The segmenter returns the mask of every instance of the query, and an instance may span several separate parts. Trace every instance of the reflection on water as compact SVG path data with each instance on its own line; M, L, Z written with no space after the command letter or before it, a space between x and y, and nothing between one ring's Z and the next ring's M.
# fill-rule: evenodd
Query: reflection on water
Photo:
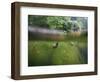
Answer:
M88 54L87 53L87 47L78 47L78 49L80 53L80 59L82 62L83 63L87 63L88 62L87 59Z

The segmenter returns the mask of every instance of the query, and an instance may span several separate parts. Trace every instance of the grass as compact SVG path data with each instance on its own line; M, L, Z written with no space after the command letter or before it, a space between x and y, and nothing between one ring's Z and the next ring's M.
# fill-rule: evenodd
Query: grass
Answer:
M35 40L33 41L29 40L28 43L28 65L31 66L40 66L55 65L62 65L77 64L83 64L87 63L87 51L84 51L84 48L87 48L87 44L86 40L87 42L86 36L85 38L83 37L79 38L81 39L71 41L69 38L69 40L61 41L58 42L58 46L57 48L53 48L53 44L57 42L55 41L38 41L40 40L36 41ZM75 44L73 45L72 46L71 42L74 42ZM75 42L78 42L78 46ZM81 41L81 40L84 42L80 42L78 41Z

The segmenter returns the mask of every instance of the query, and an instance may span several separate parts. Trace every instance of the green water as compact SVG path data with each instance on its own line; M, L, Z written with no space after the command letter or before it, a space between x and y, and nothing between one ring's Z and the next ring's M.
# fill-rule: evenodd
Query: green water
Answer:
M69 40L65 41L67 40L63 41L59 41L58 44L59 45L55 48L53 48L53 45L57 42L55 41L33 41L29 40L28 43L28 66L41 66L56 65L64 65L79 64L86 64L87 62L87 39L85 38L83 38L84 41L81 42L80 40L68 41ZM82 38L80 39L82 40Z

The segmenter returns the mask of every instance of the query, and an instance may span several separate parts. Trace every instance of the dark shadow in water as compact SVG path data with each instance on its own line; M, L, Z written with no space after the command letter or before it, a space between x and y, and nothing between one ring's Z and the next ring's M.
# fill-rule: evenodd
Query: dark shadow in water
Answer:
M84 63L87 64L88 62L88 54L87 50L88 52L87 47L79 47L78 45L78 49L80 53L80 60L84 65Z

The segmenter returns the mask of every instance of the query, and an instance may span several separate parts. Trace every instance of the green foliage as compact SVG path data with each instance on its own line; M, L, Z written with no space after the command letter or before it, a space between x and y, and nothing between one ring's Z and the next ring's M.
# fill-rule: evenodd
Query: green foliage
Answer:
M58 16L37 16L29 15L28 18L28 25L32 26L43 27L53 29L59 29L64 30L64 25L66 25L66 27L65 27L66 29L68 25L67 24L67 23L70 19L70 17ZM68 26L68 28L69 28L69 27Z
M29 15L28 18L28 24L31 26L35 26L44 27L48 27L47 21L47 17L45 16L37 16Z
M88 23L86 22L88 22L88 18L86 17L78 17L77 20L78 24L82 27L80 28L87 28Z
M64 30L63 25L67 23L69 19L69 17L57 16L48 16L47 18L47 22L50 28L53 29L60 29Z

